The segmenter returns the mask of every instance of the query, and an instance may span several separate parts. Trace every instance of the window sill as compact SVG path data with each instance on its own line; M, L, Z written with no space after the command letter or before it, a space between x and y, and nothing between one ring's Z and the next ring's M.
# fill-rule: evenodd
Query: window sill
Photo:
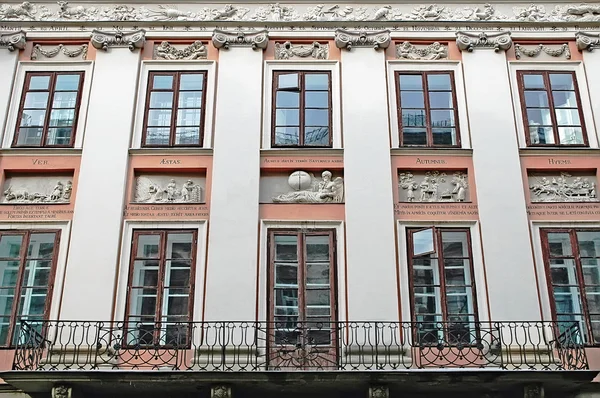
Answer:
M469 148L460 148L450 147L446 148L442 147L399 147L395 148L391 148L391 155L408 155L412 156L416 155L427 156L472 156L473 150Z
M276 155L285 156L312 156L316 155L321 156L325 155L334 156L343 156L343 148L320 148L300 147L296 148L286 147L282 147L278 148L260 149L261 156L278 156Z
M163 155L172 154L181 155L188 154L213 156L213 148L191 147L161 147L159 148L129 148L129 154L134 155Z
M65 155L80 156L82 153L82 148L48 147L50 148L41 147L35 148L29 147L25 147L21 148L17 147L17 148L0 148L0 154L5 155L31 155L35 156L52 155Z

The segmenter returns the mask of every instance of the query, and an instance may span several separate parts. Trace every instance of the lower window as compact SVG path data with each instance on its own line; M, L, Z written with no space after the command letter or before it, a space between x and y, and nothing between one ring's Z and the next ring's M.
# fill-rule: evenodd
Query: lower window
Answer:
M542 229L541 234L544 256L544 260L553 315L558 327L559 335L569 339L573 338L573 326L578 326L587 344L600 344L600 229Z
M412 312L412 319L414 323L414 336L419 344L462 344L474 342L477 338L477 312L470 233L468 229L431 227L418 229L412 228L407 229L408 249L408 258Z
M125 338L128 345L187 346L190 342L190 322L192 318L194 283L194 276L196 256L197 230L134 230L128 287L127 310Z
M19 339L19 329L22 322L28 322L28 333L42 333L42 325L40 321L47 319L49 311L58 250L60 231L49 230L41 231L24 231L13 230L0 232L0 346L9 346L17 343ZM34 337L29 335L26 339Z

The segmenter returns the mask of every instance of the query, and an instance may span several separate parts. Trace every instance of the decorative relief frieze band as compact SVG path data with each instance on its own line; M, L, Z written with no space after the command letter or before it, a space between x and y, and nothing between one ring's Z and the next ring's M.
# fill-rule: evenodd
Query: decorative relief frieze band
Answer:
M51 391L51 398L71 398L72 396L72 388L65 385L63 385L59 384L54 386Z
M512 45L512 40L510 32L490 33L490 34L483 32L480 33L458 32L456 34L457 39L456 42L460 51L466 51L471 52L475 49L494 49L496 52L508 50Z
M420 46L412 44L409 42L404 42L401 44L396 45L396 55L398 59L419 60L432 60L447 59L448 55L447 47L437 42L426 45Z
M130 32L121 32L123 31L109 32L96 30L92 30L91 43L95 48L107 51L109 47L126 47L133 51L138 48L142 48L145 42L145 30L142 29Z
M314 42L309 45L292 44L289 40L283 43L277 42L275 44L275 59L311 58L318 59L328 59L329 53L329 48L327 44L322 44L318 42Z
M154 59L175 60L182 60L207 59L207 50L205 45L201 41L197 41L183 48L178 48L166 41L162 41L154 50Z
M598 202L596 177L592 174L581 174L573 175L567 172L561 172L554 174L539 175L531 174L528 175L530 193L532 202Z
M391 42L390 30L385 30L373 32L361 31L349 31L342 29L337 29L335 33L335 43L338 48L342 49L351 50L352 47L371 47L377 50L380 49L384 49L388 48Z
M6 32L4 33L0 32L0 48L6 48L11 52L18 49L20 50L25 48L26 40L26 36L24 31L19 31L17 32Z
M600 46L600 34L587 33L583 32L577 32L576 35L576 42L577 48L581 51L586 50L590 52Z
M84 44L75 46L66 46L60 43L57 47L51 46L49 48L40 44L34 44L31 56L31 60L37 60L41 58L54 58L61 54L68 58L77 58L81 60L85 60L87 56L88 49L88 45Z
M532 57L536 57L542 53L542 52L552 57L558 57L563 56L567 59L571 59L571 53L569 47L567 43L560 45L551 45L539 44L533 48L524 46L519 44L515 44L515 57L518 59L522 58L522 56Z
M268 30L263 30L254 32L232 31L227 31L215 29L212 38L213 45L218 49L228 49L231 47L244 47L249 46L256 50L266 50L268 43Z
M390 396L389 392L389 388L385 386L371 386L373 387L369 387L368 394L368 398L389 398Z

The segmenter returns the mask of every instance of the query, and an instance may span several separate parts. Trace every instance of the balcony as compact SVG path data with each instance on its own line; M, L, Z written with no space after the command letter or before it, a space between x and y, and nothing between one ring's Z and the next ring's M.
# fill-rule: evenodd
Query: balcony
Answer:
M85 321L55 321L23 322L17 335L13 371L0 374L7 382L24 389L43 390L41 381L77 383L83 373L86 381L96 380L101 386L103 377L123 377L127 380L144 380L143 373L155 382L168 380L172 389L174 377L185 372L187 382L222 382L238 384L248 380L256 387L261 382L295 383L308 376L327 383L362 383L376 379L390 385L427 376L429 381L443 380L440 385L465 379L478 386L512 383L520 385L533 382L560 388L588 382L598 373L589 371L579 324L574 322L417 323L405 322L349 322L284 324L264 322L200 322L167 324Z

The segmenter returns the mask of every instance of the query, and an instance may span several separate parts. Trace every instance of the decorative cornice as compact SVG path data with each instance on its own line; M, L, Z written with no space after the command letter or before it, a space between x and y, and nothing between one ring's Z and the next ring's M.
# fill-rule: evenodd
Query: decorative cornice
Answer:
M10 52L14 51L18 49L21 50L25 48L26 41L26 37L25 32L21 30L17 32L10 32L0 33L0 48L7 48Z
M289 41L283 43L277 42L275 44L275 59L307 58L322 59L327 59L329 54L328 44L322 44L316 41L309 45L304 45L294 44Z
M161 44L156 47L154 51L154 59L177 60L182 60L207 59L207 50L204 44L200 41L196 41L185 48L179 49L166 41L162 41Z
M442 45L439 42L435 42L423 47L418 47L409 42L404 42L401 44L396 45L396 55L398 59L419 60L431 60L446 59L448 56L447 46Z
M48 58L54 58L62 52L66 57L71 58L75 58L79 57L83 60L87 58L88 45L86 44L79 45L74 48L69 48L62 44L50 49L45 49L41 44L34 44L31 56L31 60L36 60L41 57Z
M457 32L456 35L457 38L456 43L460 51L466 51L471 52L475 49L481 48L482 49L494 49L496 52L508 50L512 45L512 40L510 32L504 32L488 34L484 32L479 33Z
M564 44L556 46L551 45L539 44L533 48L524 46L520 44L515 44L515 58L520 59L523 55L529 57L536 57L543 52L548 55L554 57L558 57L563 56L567 59L571 59L571 54L568 43L564 43Z
M361 31L349 31L342 29L337 29L335 32L335 43L338 48L342 49L351 50L352 47L371 47L377 50L380 49L384 49L388 48L391 42L390 30L385 30L373 32Z
M268 43L268 30L263 30L254 32L232 31L227 31L216 29L213 31L212 42L217 49L228 49L231 47L245 47L250 46L255 50L266 50Z
M107 51L109 47L126 47L133 51L138 48L142 48L145 42L145 30L142 29L126 33L121 31L109 32L97 30L92 30L91 42L92 46L102 50Z
M589 33L581 32L577 32L576 35L576 42L577 48L581 51L586 50L591 52L595 49L600 46L600 34Z

